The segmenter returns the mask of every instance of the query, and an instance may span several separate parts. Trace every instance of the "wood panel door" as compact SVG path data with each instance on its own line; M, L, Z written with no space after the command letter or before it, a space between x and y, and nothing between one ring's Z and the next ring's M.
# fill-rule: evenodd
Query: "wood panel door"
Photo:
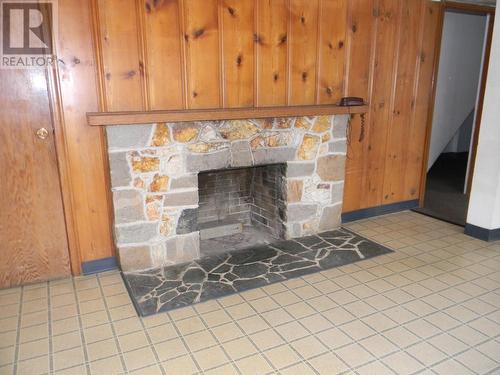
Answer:
M46 75L45 70L0 70L0 161L2 181L0 187L0 288L70 275L69 257L53 130Z

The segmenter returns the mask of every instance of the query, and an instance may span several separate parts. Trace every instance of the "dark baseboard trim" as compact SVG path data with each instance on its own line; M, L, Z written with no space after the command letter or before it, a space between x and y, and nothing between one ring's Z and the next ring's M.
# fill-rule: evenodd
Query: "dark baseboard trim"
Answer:
M112 270L118 268L117 257L109 257L107 258L99 259L86 262L82 262L82 274L86 275Z
M415 208L419 206L419 200L411 200L407 201L400 202L368 208L344 213L341 215L342 223L345 223L357 220L368 218L375 216L397 212L411 209Z
M496 241L500 240L500 228L492 229L488 229L477 226L467 223L466 224L464 233L465 234L478 239L486 241Z

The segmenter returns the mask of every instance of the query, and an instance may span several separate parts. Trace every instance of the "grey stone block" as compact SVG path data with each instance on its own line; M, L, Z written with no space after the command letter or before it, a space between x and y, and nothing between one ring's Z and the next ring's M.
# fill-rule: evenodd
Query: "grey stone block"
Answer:
M118 190L113 192L113 199L115 218L115 223L117 224L130 223L145 220L144 209L143 197L138 191L134 190Z
M115 225L115 232L118 245L130 244L137 243L144 243L149 241L154 238L157 234L157 223L151 222L153 223L141 223L129 225Z
M130 125L108 126L106 127L106 131L108 143L109 150L126 148L126 149L147 147L152 131L152 124L147 125Z
M317 204L288 204L286 211L286 218L288 222L301 221L305 220L314 216L317 214L317 208L318 208Z
M336 205L328 206L324 207L322 213L319 226L319 231L324 231L339 228L341 221L341 213L342 207L341 203Z
M129 186L131 181L130 169L126 158L127 152L118 152L116 153L110 153L109 156L111 182L111 187L122 187Z
M231 167L240 167L251 166L253 162L250 146L247 141L236 141L231 144Z
M175 263L180 263L190 261L196 259L200 257L200 249L199 232L195 232L187 235L178 236L171 238L166 241L166 248L168 261Z
M314 172L315 167L315 163L313 162L288 162L287 165L286 173L286 177L290 178L303 177L309 176L313 174Z
M343 201L344 183L339 183L337 184L333 184L332 187L332 195L331 202L334 203L342 202Z
M343 140L339 141L329 142L329 152L340 153L346 153L347 151L347 144L346 140Z
M230 149L225 149L223 150L212 153L192 154L188 154L186 158L186 167L188 172L197 172L201 171L221 169L226 168L230 166Z
M181 206L198 205L198 191L183 191L181 192L176 192L165 194L164 203L165 208L166 207Z
M145 270L151 268L155 266L152 261L151 255L151 251L149 246L133 246L131 247L119 247L118 250L120 265L122 271L127 272Z
M188 175L175 178L171 181L171 185L170 187L171 189L192 188L197 188L198 186L198 176L194 174L192 175Z
M198 209L184 209L181 214L178 221L176 230L177 234L185 234L197 231L198 223Z
M253 151L253 157L255 165L269 164L278 163L282 163L293 160L295 157L296 148L269 148L267 149L258 149Z
M336 138L346 138L347 133L346 133L348 121L350 116L348 115L337 115L334 117L333 128L333 137Z

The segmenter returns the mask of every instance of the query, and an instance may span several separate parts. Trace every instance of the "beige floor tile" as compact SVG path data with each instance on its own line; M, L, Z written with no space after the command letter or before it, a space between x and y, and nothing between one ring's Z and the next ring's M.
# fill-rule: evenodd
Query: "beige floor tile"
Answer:
M310 305L305 302L300 302L296 303L286 306L286 310L294 319L298 319L306 317L316 313L316 312Z
M113 356L118 354L118 348L116 344L116 340L113 338L109 339L90 344L87 345L87 349L88 357L90 361L95 361L104 358Z
M161 313L157 314L146 317L141 318L142 323L143 323L146 328L150 328L160 326L171 322L169 315L166 313Z
M255 311L249 303L245 302L244 303L240 303L235 305L232 305L226 308L227 313L235 320L237 320L251 316L255 315L256 313Z
M202 321L199 317L195 316L182 320L176 321L175 324L181 335L187 335L198 331L205 330L206 328Z
M207 348L218 344L210 332L210 331L207 330L187 335L183 337L187 345L192 352Z
M416 335L422 338L427 338L435 335L441 332L441 330L435 326L429 323L423 319L418 319L404 325L405 328Z
M300 302L300 298L292 292L287 290L283 292L275 294L271 297L281 306L286 306L294 304Z
M124 353L123 356L127 370L131 371L137 369L148 366L155 363L156 360L152 351L148 346L147 348L138 349L130 352Z
M136 317L132 317L130 318L112 322L112 324L117 336L125 335L126 334L143 330L143 327L140 318Z
M80 326L79 321L77 317L71 317L69 318L60 320L52 322L51 328L52 330L52 334L54 335L58 335L70 332L76 331L80 329Z
M329 348L334 349L344 346L353 342L353 339L348 336L338 328L334 327L322 332L315 335L319 340Z
M76 303L76 299L74 294L72 293L68 293L70 294L65 294L54 296L51 297L51 306L58 307L77 304Z
M380 357L387 355L398 350L398 347L397 347L384 337L381 335L377 335L364 339L359 342L362 346L375 356Z
M338 374L342 373L348 369L348 366L342 361L334 354L329 352L322 355L314 358L308 361L311 366L321 375L325 375Z
M222 346L225 351L232 360L237 360L250 355L257 353L257 350L250 340L246 337L242 337L233 341L228 342Z
M346 364L352 368L360 366L366 363L375 359L375 357L367 351L358 343L354 343L336 350L335 353L338 357L342 359Z
M82 324L83 328L88 328L98 326L109 322L108 314L104 311L100 311L94 313L86 314L81 316Z
M214 300L210 300L200 303L199 303L193 306L196 311L200 314L202 314L218 310L219 311L223 311L217 299L212 299Z
M38 325L26 328L21 328L20 331L20 343L37 340L48 337L48 324L40 324L42 325Z
M54 370L59 370L71 367L82 364L85 361L82 347L77 347L79 348L75 348L58 352L53 354L54 366Z
M236 365L243 375L258 375L267 374L271 372L272 368L265 358L261 355L258 354L250 357L248 357L235 362Z
M264 354L272 364L276 368L281 369L279 368L287 367L302 360L293 349L290 345L284 345L279 347L268 350Z
M239 304L245 302L245 301L241 295L239 294L235 294L233 295L232 295L220 298L218 301L220 304L222 306L227 308L228 307Z
M125 352L141 348L147 346L149 346L149 342L147 338L145 333L141 331L136 332L124 335L118 337L119 344L122 351Z
M219 375L236 374L237 372L236 368L230 363L229 363L219 367L215 368L204 372L204 374L211 375Z
M214 311L212 312L200 314L201 317L209 327L213 327L227 323L232 321L231 317L224 311Z
M299 363L289 367L281 370L280 373L283 375L305 375L310 374L312 375L316 373L311 369L311 367L304 363Z
M17 330L12 330L14 331L11 331L0 333L0 348L11 346L16 344L17 334Z
M19 317L15 316L14 317L6 318L0 318L0 332L5 332L15 330L17 330L18 326L18 318Z
M290 344L292 347L302 358L307 359L323 353L329 350L317 339L313 336L309 336L298 340Z
M382 361L384 363L399 375L399 374L404 375L408 374L412 374L424 368L425 367L405 352L398 352L384 358Z
M215 336L219 342L223 343L243 336L244 334L240 328L234 323L229 323L213 328L212 332Z
M261 316L272 326L277 326L286 323L290 322L295 319L284 309L282 308L276 310L264 313Z
M47 356L40 357L31 359L24 361L19 362L17 368L17 375L33 375L44 374L48 373L49 369L49 357Z
M41 311L32 313L23 313L21 316L21 327L27 327L35 325L45 324L48 323L48 310L43 310L45 311Z
M254 316L242 319L237 322L238 324L241 328L247 335L260 331L267 329L270 326L259 316Z
M168 323L148 329L147 332L152 342L155 343L167 340L178 337L178 334L173 324L169 323ZM139 327L137 331L141 330Z
M189 355L183 355L185 356L178 357L168 361L163 362L162 365L165 370L167 374L193 374L198 372L196 365L192 359Z
M456 375L470 375L475 374L460 363L452 359L448 360L443 362L431 368L436 373L440 375L447 375L451 374Z
M84 364L61 370L55 372L56 375L87 375L87 369L86 365L82 365Z
M337 306L338 305L325 295L323 295L307 300L311 307L312 305L316 311L321 312L337 307Z
M267 330L255 333L249 336L250 338L260 351L264 351L271 348L282 345L284 342L282 338L272 329L267 329Z
M77 331L69 333L52 337L52 344L53 352L57 352L62 350L69 349L77 347L82 346L82 331Z
M456 338L469 345L470 346L476 345L483 341L487 340L487 336L467 326L460 326L447 332Z
M297 322L295 321L276 327L275 326L275 331L288 342L307 336L310 334L306 329Z
M51 309L51 321L55 321L68 318L70 317L77 316L78 314L77 306L75 305L66 305L68 306L64 306L56 308Z
M49 342L48 338L40 340L19 344L19 359L22 360L28 359L45 355L49 355Z
M93 374L100 374L115 375L124 373L122 362L119 356L115 356L109 358L103 359L96 361L90 363L90 369Z
M477 373L484 374L498 367L500 365L495 362L488 357L478 351L478 350L472 349L467 351L456 356L455 359L461 363Z
M340 305L339 307L323 312L322 315L335 325L339 326L340 325L356 319L357 318L342 307Z
M155 344L154 347L158 356L160 361L164 361L187 354L187 349L183 342L180 338L176 338L161 343Z
M446 359L447 355L433 346L426 342L421 342L411 347L406 349L406 352L411 355L426 366L430 366L443 360Z
M225 354L220 347L216 346L214 347L202 350L193 354L194 358L203 370L207 370L216 367L218 367L228 362L229 360Z
M99 341L113 337L113 333L112 329L111 324L107 323L102 325L89 328L83 330L84 337L87 344Z
M162 371L159 365L155 364L147 367L136 370L130 372L130 374L137 375L162 375Z
M356 320L343 325L339 328L354 340L360 340L372 335L376 333L374 330L360 320Z
M264 297L250 302L251 306L259 313L262 313L273 310L280 307L274 300L269 297Z
M381 362L377 361L376 361L369 363L360 367L356 369L356 373L360 375L386 375L393 374L393 371L391 370Z
M132 317L136 317L137 315L136 311L132 305L126 305L124 306L117 307L115 308L109 309L109 313L112 321L116 321L121 320Z
M293 290L294 293L302 299L305 300L319 296L321 293L314 287L310 285L305 285L307 286L300 287Z
M414 344L420 340L420 338L414 334L403 327L396 327L384 332L383 335L400 348L404 348Z
M104 300L100 299L96 299L98 300L93 300L81 302L79 305L80 310L81 314L86 314L95 312L105 310L105 307Z
M10 346L12 347L8 347L0 349L0 366L6 365L14 362L15 354L15 346Z

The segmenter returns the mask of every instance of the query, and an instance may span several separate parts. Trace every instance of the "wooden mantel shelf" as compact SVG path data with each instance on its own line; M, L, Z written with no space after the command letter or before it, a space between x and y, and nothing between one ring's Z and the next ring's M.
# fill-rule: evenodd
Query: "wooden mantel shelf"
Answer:
M88 124L93 126L145 124L163 122L209 121L214 120L248 119L255 118L284 117L309 116L343 114L351 114L366 113L368 110L368 105L344 107L335 105L305 105L301 106L291 106L246 108L214 109L172 110L133 112L101 112L87 113Z

